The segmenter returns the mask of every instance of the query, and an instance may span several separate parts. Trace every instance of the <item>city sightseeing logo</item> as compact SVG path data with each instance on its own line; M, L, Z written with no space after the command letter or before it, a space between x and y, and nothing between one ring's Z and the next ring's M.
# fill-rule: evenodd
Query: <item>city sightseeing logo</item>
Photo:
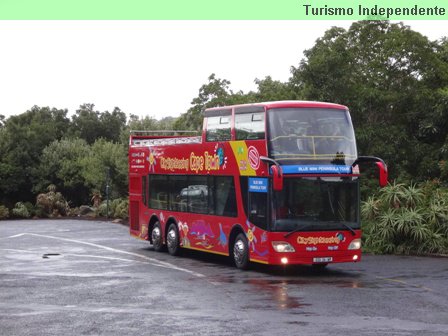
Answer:
M329 244L338 244L345 241L345 236L341 233L338 232L335 236L331 237L321 237L323 236L317 237L308 237L298 236L297 239L297 244L302 245L308 245Z

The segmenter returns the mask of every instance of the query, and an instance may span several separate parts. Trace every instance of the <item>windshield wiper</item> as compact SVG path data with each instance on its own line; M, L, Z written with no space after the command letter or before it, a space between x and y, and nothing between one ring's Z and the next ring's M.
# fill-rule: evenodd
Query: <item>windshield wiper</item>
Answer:
M357 234L356 233L354 229L347 224L343 222L340 222L340 224L341 224L351 232L353 236Z
M295 233L302 230L307 227L313 225L311 224L307 224L305 225L304 225L300 227L298 227L291 231L285 234L284 237L286 238Z

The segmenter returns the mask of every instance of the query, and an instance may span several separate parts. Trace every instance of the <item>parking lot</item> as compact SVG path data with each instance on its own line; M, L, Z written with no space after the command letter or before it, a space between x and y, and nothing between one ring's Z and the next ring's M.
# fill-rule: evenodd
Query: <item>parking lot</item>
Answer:
M0 335L282 335L448 335L448 258L439 258L365 255L361 263L331 265L324 271L317 274L309 267L274 268L254 265L250 271L239 271L224 257L192 252L176 257L153 251L150 244L130 237L126 226L107 222L76 220L0 221Z

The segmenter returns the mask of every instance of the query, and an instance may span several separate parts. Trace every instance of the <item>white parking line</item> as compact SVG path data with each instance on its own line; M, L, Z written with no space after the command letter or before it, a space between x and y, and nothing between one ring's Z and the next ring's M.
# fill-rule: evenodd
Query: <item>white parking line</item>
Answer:
M152 258L136 253L121 250L98 244L86 242L84 241L59 237L52 236L32 233L23 233L7 237L5 238L18 238L26 235L52 239L69 242L79 244L90 246L101 249L109 251L116 253L124 254L134 256L148 261L157 266L164 267L169 269L176 270L190 274L196 277L202 278L206 277L203 274L179 267L167 262L162 261Z

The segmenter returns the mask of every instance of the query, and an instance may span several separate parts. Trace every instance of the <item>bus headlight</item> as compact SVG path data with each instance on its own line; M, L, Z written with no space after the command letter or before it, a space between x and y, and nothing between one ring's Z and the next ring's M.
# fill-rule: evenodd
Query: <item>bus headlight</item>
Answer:
M295 252L295 250L292 245L287 242L275 241L273 241L272 244L273 247L276 252Z
M357 238L359 239L354 239L350 244L348 248L348 250L357 250L361 248L361 239Z

